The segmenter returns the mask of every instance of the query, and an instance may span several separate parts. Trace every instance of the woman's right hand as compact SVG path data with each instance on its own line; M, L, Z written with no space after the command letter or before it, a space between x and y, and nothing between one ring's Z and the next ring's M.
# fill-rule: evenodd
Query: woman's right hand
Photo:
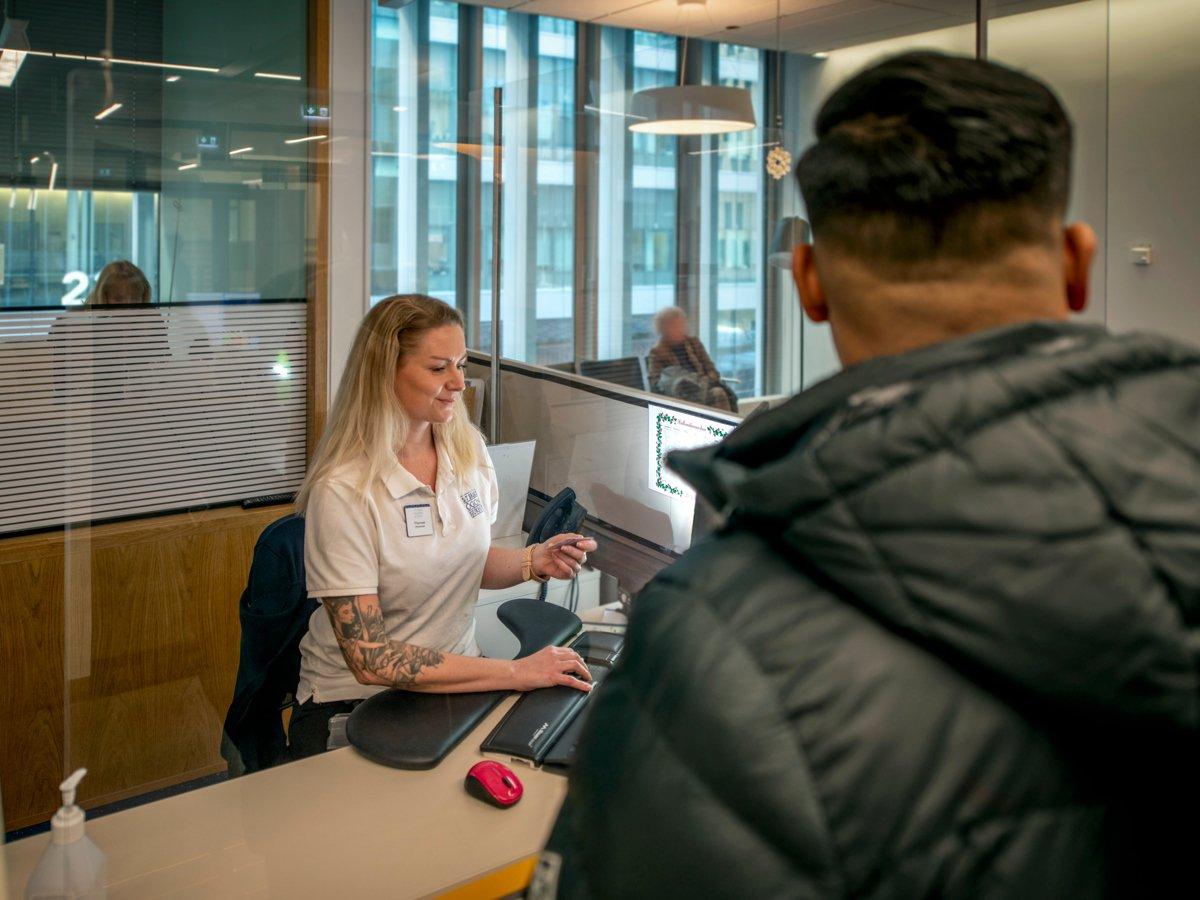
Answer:
M512 661L513 688L524 691L557 685L563 685L586 691L592 690L591 676L580 655L570 648L549 646L530 656Z

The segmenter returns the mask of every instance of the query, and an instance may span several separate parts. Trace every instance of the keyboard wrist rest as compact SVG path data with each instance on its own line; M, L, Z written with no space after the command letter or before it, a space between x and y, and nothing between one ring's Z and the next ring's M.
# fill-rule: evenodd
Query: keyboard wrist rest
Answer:
M401 689L389 689L371 696L356 707L347 720L347 740L362 754L373 761L397 768L419 770L433 768L507 695L507 691L455 694L414 692ZM516 599L503 603L496 614L520 642L521 648L518 658L530 655L546 646L564 643L582 627L578 617L559 606L531 599Z
M528 760L539 766L550 749L584 707L589 694L571 687L555 686L530 691L522 695L482 744L480 749L486 753L494 753Z
M497 617L517 638L520 643L520 650L515 658L519 659L533 654L547 646L564 644L570 638L581 630L582 624L577 615L562 607L535 599L515 599L502 603L497 612Z

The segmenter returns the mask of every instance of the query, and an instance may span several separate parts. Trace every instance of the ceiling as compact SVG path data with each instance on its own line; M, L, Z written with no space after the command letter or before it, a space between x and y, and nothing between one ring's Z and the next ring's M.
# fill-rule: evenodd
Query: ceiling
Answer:
M679 6L676 0L457 0L472 5L502 8L515 12L562 17L596 24L684 35L773 49L779 46L792 52L812 53L974 22L976 0L778 0L781 16L777 32L776 20L777 0L709 0L705 6ZM1073 2L1078 0L990 0L992 17Z

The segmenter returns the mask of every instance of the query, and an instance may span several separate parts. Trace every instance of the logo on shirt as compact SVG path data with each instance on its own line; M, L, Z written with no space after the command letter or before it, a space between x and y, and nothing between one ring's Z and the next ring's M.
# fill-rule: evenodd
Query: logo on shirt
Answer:
M461 497L463 503L472 518L475 518L483 514L484 508L480 497L476 490L472 490Z

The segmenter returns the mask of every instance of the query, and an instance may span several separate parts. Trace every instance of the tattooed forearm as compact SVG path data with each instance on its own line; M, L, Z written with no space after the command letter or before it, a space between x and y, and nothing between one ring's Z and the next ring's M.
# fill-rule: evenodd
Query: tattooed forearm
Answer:
M391 686L413 685L424 668L440 666L444 659L444 654L438 651L388 639L381 609L375 596L325 598L324 603L336 638L349 667L361 683Z
M386 645L379 646L375 645L364 647L365 665L368 670L383 679L386 683L394 685L405 685L415 683L423 668L440 665L445 657L441 652L400 642L389 641Z

